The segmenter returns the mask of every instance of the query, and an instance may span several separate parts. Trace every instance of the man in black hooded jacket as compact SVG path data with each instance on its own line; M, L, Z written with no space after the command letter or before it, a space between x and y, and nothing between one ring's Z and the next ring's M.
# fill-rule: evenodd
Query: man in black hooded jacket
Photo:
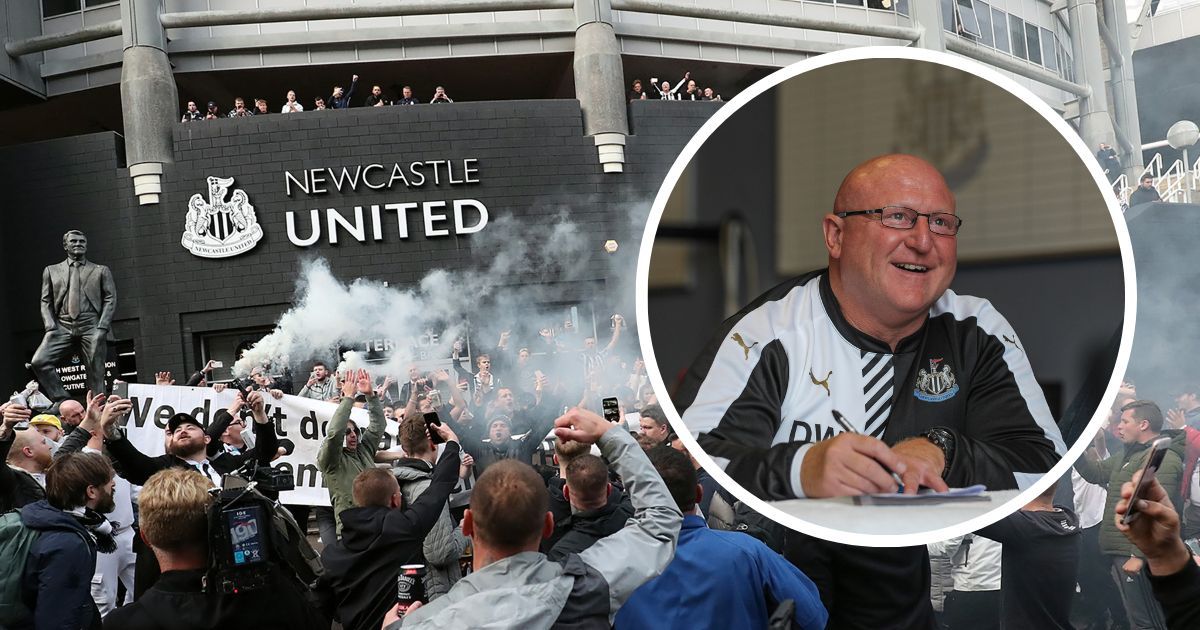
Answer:
M423 540L435 524L456 484L460 459L460 448L457 437L445 422L435 429L446 443L444 452L433 470L430 485L412 504L402 510L403 496L395 476L386 469L368 468L355 477L353 491L354 507L342 511L342 539L324 549L322 557L325 573L317 590L330 591L344 630L377 630L387 612L396 602L396 587L401 565L423 563L422 550Z

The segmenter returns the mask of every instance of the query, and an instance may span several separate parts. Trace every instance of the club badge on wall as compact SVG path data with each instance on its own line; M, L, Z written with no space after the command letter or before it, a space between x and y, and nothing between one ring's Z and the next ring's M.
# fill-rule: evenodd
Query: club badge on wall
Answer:
M222 258L236 256L253 248L263 236L262 228L258 224L254 209L243 190L235 189L229 194L235 178L207 177L208 199L204 199L201 194L195 194L189 199L182 245L196 256L208 258Z

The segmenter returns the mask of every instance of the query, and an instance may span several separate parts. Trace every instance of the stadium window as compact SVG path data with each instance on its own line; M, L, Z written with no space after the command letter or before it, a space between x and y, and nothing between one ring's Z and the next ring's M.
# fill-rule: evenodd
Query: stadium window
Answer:
M1049 69L1057 72L1059 66L1056 54L1055 38L1052 32L1043 28L1041 31L1041 46L1044 65Z
M954 0L941 0L941 12L943 20L943 26L944 30L951 33L955 33L955 21Z
M43 18L48 18L52 17L80 11L81 9L81 4L80 0L42 0L42 14Z
M837 4L843 4L861 6L864 4L863 0L837 0Z
M903 15L910 15L909 10L909 0L896 0L894 3L896 11Z
M981 1L976 2L976 14L979 21L981 37L980 42L989 47L995 47L995 43L992 20L992 10L989 5Z
M1032 62L1038 64L1042 64L1042 57L1038 27L1030 23L1025 23L1025 30L1027 43L1028 59Z
M1012 48L1012 53L1016 56L1023 59L1028 59L1024 29L1024 22L1019 18L1010 14L1008 18L1009 29Z
M992 8L992 21L995 39L994 39L995 48L1006 53L1010 52L1007 24L1007 14L999 9Z
M980 24L972 0L957 0L955 4L955 17L957 24L959 33L967 35L977 39L981 37Z

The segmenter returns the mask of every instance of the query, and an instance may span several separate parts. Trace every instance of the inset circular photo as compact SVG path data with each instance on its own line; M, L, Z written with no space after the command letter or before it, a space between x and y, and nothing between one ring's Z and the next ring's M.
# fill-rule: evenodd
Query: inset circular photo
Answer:
M916 49L874 48L823 55L772 74L721 110L685 149L658 195L644 242L639 273L639 319L644 354L672 424L699 463L725 488L709 510L720 511L737 501L804 533L844 543L875 546L921 544L973 531L1018 509L1059 478L1084 448L1114 398L1129 355L1136 295L1129 240L1115 198L1090 152L1064 116L1002 74L962 58Z

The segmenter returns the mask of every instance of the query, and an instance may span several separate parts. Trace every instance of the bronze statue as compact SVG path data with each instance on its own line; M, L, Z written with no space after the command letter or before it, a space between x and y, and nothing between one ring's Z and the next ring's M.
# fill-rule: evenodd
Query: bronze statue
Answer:
M31 366L47 397L57 402L69 398L55 369L56 364L78 347L86 369L88 390L98 393L104 391L105 362L107 351L107 340L116 305L116 288L110 268L86 260L87 237L76 229L63 234L63 244L68 257L65 261L44 268L41 301L41 311L46 333L31 362Z

